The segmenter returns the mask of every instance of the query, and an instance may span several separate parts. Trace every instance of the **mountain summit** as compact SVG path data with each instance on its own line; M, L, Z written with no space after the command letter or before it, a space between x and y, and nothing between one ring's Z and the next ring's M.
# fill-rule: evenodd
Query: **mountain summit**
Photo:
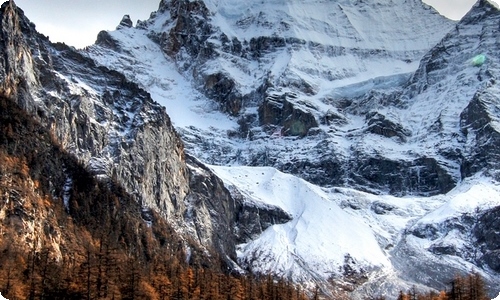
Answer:
M393 295L405 284L417 283L442 288L447 276L462 269L461 263L481 265L481 255L471 258L470 249L484 245L471 233L478 224L470 225L458 236L465 246L448 245L450 236L474 207L477 217L496 205L484 194L478 193L470 207L455 207L462 196L490 186L480 176L496 176L495 153L494 106L495 100L475 105L478 96L494 86L496 39L492 36L498 12L488 1L479 1L459 24L447 20L420 1L339 1L334 3L323 1L226 2L222 1L162 1L158 11L134 28L99 33L116 46L110 47L99 41L88 49L88 55L103 64L120 70L152 93L152 97L165 106L190 153L211 164L233 166L228 169L213 168L233 190L239 190L251 202L278 205L294 218L289 223L274 226L252 242L240 245L239 262L246 268L259 273L271 272L307 282L352 276L355 285L363 282L363 274L379 274L379 279L362 284L360 291L367 291L380 284ZM305 182L281 178L266 169L255 171L240 169L239 165L268 166L300 177L327 190L310 193L281 194L284 199L273 198L277 190L310 189ZM451 256L448 263L439 264L447 272L433 279L431 267L443 255ZM443 219L429 218L439 206L453 207ZM315 197L331 201L329 209L315 211ZM342 237L346 232L367 244L360 246ZM482 65L473 65L472 60L479 54L487 58ZM359 225L344 229L347 218ZM318 244L309 240L308 235L318 235ZM421 235L420 230L430 230L437 235ZM334 217L322 212L330 210L339 214ZM358 252L360 248L371 249L370 254ZM418 271L409 271L411 264L419 266ZM414 252L417 262L405 256ZM252 178L257 184L240 179ZM433 229L422 229L433 223ZM325 228L338 228L333 233ZM477 136L473 128L482 132ZM414 238L423 240L415 244Z

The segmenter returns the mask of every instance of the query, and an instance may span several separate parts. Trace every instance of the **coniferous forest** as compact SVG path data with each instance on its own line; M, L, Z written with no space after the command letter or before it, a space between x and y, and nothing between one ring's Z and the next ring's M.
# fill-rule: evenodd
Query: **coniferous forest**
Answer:
M473 272L468 275L457 275L450 281L448 289L445 291L436 292L420 293L414 288L412 288L406 292L401 291L397 300L489 300L483 279L478 273Z

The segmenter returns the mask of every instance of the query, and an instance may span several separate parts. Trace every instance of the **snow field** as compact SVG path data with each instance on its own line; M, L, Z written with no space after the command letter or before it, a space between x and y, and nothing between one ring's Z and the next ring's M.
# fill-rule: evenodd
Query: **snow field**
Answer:
M229 186L235 187L245 196L247 201L280 207L294 218L285 224L277 224L270 227L254 240L238 246L238 256L242 264L259 273L271 273L292 278L298 281L323 280L335 277L341 277L345 263L359 272L369 272L373 278L390 276L406 270L398 270L391 260L391 249L400 242L409 243L423 258L440 261L447 260L452 265L464 270L471 269L472 265L453 257L445 258L433 254L427 250L435 241L410 236L403 236L402 232L420 224L440 224L450 219L459 218L462 214L491 208L500 205L500 188L490 179L479 176L467 180L445 195L430 197L399 197L374 195L346 188L321 188L293 176L282 173L272 168L236 166L231 167L211 166L212 170ZM467 237L451 230L441 242L453 242L458 250L469 241ZM385 207L385 211L377 211L374 206Z

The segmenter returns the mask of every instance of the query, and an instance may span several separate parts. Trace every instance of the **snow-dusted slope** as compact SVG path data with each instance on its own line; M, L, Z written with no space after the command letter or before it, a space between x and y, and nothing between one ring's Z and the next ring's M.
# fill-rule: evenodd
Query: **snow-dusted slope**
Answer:
M420 283L437 288L444 288L447 276L472 270L480 271L489 283L499 279L483 272L475 266L473 260L468 261L455 253L440 253L434 249L441 247L454 247L457 253L467 253L467 247L474 247L471 230L448 225L451 221L481 213L500 205L500 187L493 181L481 177L471 178L447 194L431 197L412 197L398 198L391 196L380 196L343 188L323 189L297 178L266 167L225 167L211 166L212 170L225 181L228 187L236 186L249 202L277 206L292 215L293 219L287 223L272 226L256 239L238 246L238 255L241 266L255 272L265 274L269 272L311 284L320 284L330 279L354 280L359 296L372 292L394 296L402 289ZM436 229L433 237L421 233L430 227ZM443 275L436 271L439 266ZM499 287L491 286L494 292ZM471 225L464 222L463 227Z
M430 24L412 21L409 25L404 23L410 21L410 13L413 9L413 18L428 17L426 10L432 10L427 6L423 9L421 1L405 1L404 10L397 10L397 3L390 1L338 1L306 0L298 1L288 0L256 1L227 1L209 0L204 2L210 12L214 12L213 21L224 32L230 37L249 40L256 37L278 35L287 38L295 38L314 42L319 44L349 47L357 46L361 48L385 50L426 50L431 44L419 43L419 39L429 39L429 34L418 36L423 31L427 32ZM416 39L411 40L406 37L417 33ZM440 39L439 32L434 31L435 38ZM394 22L402 26L386 26Z
M220 130L235 129L235 123L221 112L217 110L215 105L211 104L202 94L192 87L192 83L179 73L174 62L166 57L160 47L148 37L146 30L135 28L123 28L112 33L113 38L119 41L121 51L117 52L111 49L99 48L97 52L92 52L92 57L103 65L120 69L129 78L138 83L148 91L154 99L165 107L174 124L178 128L186 128L193 127L207 130L211 127L215 127Z
M339 277L342 273L342 268L350 256L360 265L375 268L387 267L389 262L384 252L380 248L372 230L361 220L355 221L354 217L340 207L341 194L337 195L321 189L294 176L282 173L272 168L260 167L215 167L211 168L227 183L239 188L250 201L272 205L280 207L292 216L293 220L285 224L275 225L268 229L257 239L247 244L240 246L240 256L251 270L260 273L266 273L271 271L283 276L303 279L311 275L323 279L333 276ZM304 271L312 273L306 275L302 274ZM303 269L304 264L308 266L307 270Z

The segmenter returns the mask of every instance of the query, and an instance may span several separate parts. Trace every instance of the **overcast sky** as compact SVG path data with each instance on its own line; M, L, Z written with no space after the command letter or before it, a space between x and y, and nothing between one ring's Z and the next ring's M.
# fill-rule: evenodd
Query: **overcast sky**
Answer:
M38 31L48 36L52 42L62 42L80 48L94 43L98 32L102 30L111 30L115 29L124 14L129 14L134 23L138 20L145 20L149 18L150 13L157 10L160 0L35 0L14 0L19 7L22 8L29 19L36 24ZM434 6L440 13L452 19L460 19L470 8L475 2L475 0L424 0L424 2Z

